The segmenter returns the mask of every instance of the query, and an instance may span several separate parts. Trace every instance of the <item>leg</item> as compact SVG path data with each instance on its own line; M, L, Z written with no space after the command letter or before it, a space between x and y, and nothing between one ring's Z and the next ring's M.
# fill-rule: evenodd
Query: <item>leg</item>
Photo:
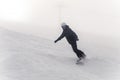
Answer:
M76 41L72 42L71 45L73 50L76 54L78 58L81 58L83 53L83 52L77 49L77 46Z
M80 49L79 52L82 56L80 57L85 58L87 56L83 53L85 52L82 52Z

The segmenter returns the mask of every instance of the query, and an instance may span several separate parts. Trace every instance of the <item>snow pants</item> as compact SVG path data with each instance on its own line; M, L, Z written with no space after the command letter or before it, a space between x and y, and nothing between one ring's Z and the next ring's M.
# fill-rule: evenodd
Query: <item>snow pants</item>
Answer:
M83 52L77 48L77 44L76 41L74 41L70 43L74 52L75 52L78 58L84 57L87 56L83 53L85 52Z

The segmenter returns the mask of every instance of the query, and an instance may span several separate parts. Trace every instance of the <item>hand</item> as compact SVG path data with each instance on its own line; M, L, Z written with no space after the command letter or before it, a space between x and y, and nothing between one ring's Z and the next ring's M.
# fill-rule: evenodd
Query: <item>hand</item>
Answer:
M56 40L53 42L56 43L58 41Z

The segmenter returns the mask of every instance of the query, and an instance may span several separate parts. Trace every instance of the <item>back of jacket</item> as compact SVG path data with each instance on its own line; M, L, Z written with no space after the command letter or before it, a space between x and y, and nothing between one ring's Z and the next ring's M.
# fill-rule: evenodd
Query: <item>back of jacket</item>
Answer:
M70 44L78 40L78 37L75 32L70 29L68 25L64 25L66 26L62 26L64 27L63 30L62 34L60 36L56 41L58 41L62 39L64 37L66 37L67 40Z
M77 41L78 39L78 37L74 31L72 31L69 27L65 29L64 30L63 32L68 42L70 43L74 41Z

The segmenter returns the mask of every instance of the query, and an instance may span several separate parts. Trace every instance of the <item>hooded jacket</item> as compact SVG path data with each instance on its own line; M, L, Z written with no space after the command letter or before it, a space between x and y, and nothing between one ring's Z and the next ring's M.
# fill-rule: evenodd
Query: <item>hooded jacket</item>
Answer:
M70 44L75 41L78 41L79 40L78 37L75 32L70 29L68 25L64 25L63 27L62 25L63 30L62 34L60 36L56 41L58 41L65 37Z

